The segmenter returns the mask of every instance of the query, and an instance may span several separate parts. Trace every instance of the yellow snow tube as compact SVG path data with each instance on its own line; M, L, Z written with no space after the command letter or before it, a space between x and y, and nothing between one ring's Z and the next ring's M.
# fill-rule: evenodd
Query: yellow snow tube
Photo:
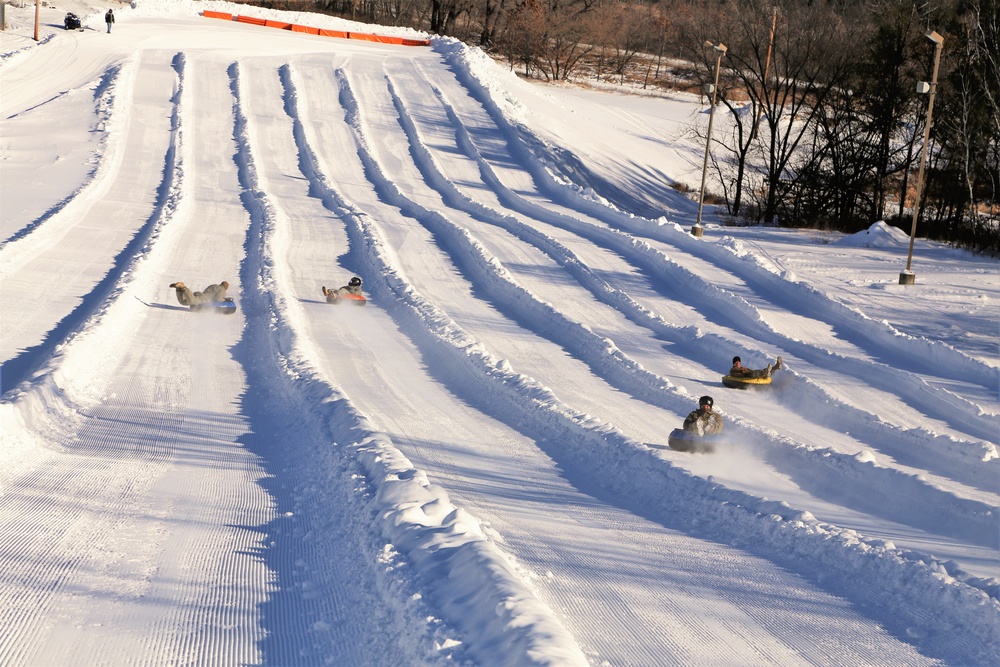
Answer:
M735 388L742 389L765 386L772 383L771 377L739 377L727 375L722 378L723 385L729 388Z

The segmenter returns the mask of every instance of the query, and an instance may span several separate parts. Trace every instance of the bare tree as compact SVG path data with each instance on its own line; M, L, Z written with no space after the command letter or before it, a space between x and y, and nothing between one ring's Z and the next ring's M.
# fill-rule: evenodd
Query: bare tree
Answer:
M941 112L935 116L935 137L938 143L936 155L938 166L933 172L936 187L928 195L934 199L934 216L926 221L925 228L928 235L950 241L997 249L1000 235L994 225L987 225L982 212L996 213L1000 142L995 101L999 94L1000 76L996 69L996 32L990 37L989 18L984 30L983 17L996 13L995 2L991 8L984 4L954 23L955 36L949 41L949 67L943 82Z
M490 47L494 42L498 23L503 15L505 10L506 0L482 0L482 4L478 6L481 23L482 27L480 33L480 44L485 48Z
M745 65L750 77L759 78L748 90L762 90L762 123L759 140L755 145L765 172L764 188L759 198L760 219L772 223L778 213L781 197L787 195L795 175L791 167L801 145L815 130L815 121L832 92L843 88L851 65L851 54L849 34L843 21L826 6L794 6L782 8L781 13L794 28L779 30L775 33L770 70L774 74L763 80L763 59L746 60Z
M728 136L720 134L715 148L729 156L724 169L717 160L716 167L725 190L728 209L732 215L741 215L745 182L751 153L758 140L757 128L768 96L770 64L774 36L780 13L774 8L751 2L734 6L727 11L729 29L721 41L728 44L726 77L720 80L718 99L730 112L731 130ZM696 46L699 59L705 59L707 51L702 47L705 41L713 41L704 27L694 33L700 40ZM722 23L722 17L714 17L714 25ZM782 20L782 29L787 28Z
M595 49L594 37L597 32L596 13L589 11L594 7L590 0L525 0L524 4L511 13L509 27L504 33L502 49L511 56L511 63L518 62L524 63L526 72L532 67L545 79L551 81L568 79L583 57Z
M793 158L797 157L804 140L809 139L814 116L822 99L844 74L837 66L830 66L821 60L838 54L835 45L843 29L823 10L798 7L794 2L789 12L766 2L734 0L690 14L690 20L679 30L684 36L684 52L691 61L701 64L694 74L703 84L707 82L715 60L705 47L706 42L722 42L728 45L724 74L720 79L717 100L728 109L729 132L720 132L713 136L712 161L725 193L728 210L735 216L744 213L744 195L748 194L756 205L752 213L758 219L772 221L777 211L779 200L787 194ZM755 179L749 167L752 162L759 173Z
M545 32L543 20L545 9L543 4L534 0L527 0L511 12L506 30L498 40L502 51L507 57L513 70L516 64L524 65L524 76L529 76L531 68L545 48Z
M612 49L612 70L623 83L626 72L636 59L639 53L658 41L659 26L657 12L651 5L637 4L613 4L609 3L596 10L596 23L600 31L595 36Z
M898 173L908 171L912 163L914 134L910 134L908 141L900 142L900 136L906 125L915 114L914 46L924 41L920 31L915 0L877 0L861 18L868 33L861 42L862 58L859 70L852 85L870 121L869 141L874 145L872 169L875 173L873 181L873 219L884 218L891 178Z

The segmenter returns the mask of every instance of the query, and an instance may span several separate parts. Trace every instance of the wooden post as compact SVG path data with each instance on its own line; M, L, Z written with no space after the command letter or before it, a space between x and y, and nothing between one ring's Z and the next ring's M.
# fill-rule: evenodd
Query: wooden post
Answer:
M768 49L766 55L764 70L762 76L762 98L766 97L767 91L766 87L769 74L769 70L773 47L774 38L776 29L776 21L778 13L777 7L774 7L773 12ZM751 133L751 140L756 137L759 127L759 123L763 110L763 104L757 109L757 115Z
M919 209L924 177L925 166L932 120L933 107L935 98L940 58L943 45L943 37L934 31L932 31L925 36L936 44L932 78L929 89L929 96L926 123L924 131L923 143L916 187L908 254L906 268L899 276L899 285L910 285L915 284L915 275L911 271L911 266Z
M712 91L709 123L707 133L706 147L704 157L698 210L696 222L690 232L695 236L703 236L703 228L701 223L708 161L713 124L721 62L722 56L726 54L727 48L723 43L715 44L711 42L706 42L706 46L710 46L717 52L717 59L715 67L714 80L712 87Z

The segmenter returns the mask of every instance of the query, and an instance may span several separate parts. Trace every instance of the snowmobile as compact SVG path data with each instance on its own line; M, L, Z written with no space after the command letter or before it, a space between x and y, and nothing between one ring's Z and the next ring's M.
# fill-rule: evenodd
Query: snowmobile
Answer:
M191 305L190 310L197 312L212 312L220 314L232 314L236 312L237 308L233 298L227 297L223 301L217 302L208 302L199 304Z
M708 435L699 435L693 432L687 431L681 428L676 428L668 435L668 444L670 448L678 451L692 453L713 453L718 445L722 443L722 434Z
M66 14L64 21L64 26L66 30L82 30L82 26L80 18L74 13L70 12Z

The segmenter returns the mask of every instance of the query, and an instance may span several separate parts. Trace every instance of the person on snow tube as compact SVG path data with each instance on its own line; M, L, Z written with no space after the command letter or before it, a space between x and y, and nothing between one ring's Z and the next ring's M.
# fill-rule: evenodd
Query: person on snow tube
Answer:
M711 396L702 396L699 400L699 408L688 415L683 424L683 430L693 435L701 436L721 433L723 429L723 421L721 416L713 411L714 401Z
M193 292L182 282L171 283L170 287L175 289L177 299L180 304L191 307L203 304L214 303L219 303L225 301L229 284L225 279L222 283L210 285L200 292Z
M332 290L322 286L322 292L327 302L331 304L336 303L338 299L342 296L349 294L363 297L362 286L362 279L356 276L351 278L347 285L337 289Z
M732 360L732 366L728 374L732 378L769 378L773 372L781 369L782 365L782 358L778 356L776 362L772 364L768 364L765 369L756 370L748 368L742 366L740 356L734 356Z

